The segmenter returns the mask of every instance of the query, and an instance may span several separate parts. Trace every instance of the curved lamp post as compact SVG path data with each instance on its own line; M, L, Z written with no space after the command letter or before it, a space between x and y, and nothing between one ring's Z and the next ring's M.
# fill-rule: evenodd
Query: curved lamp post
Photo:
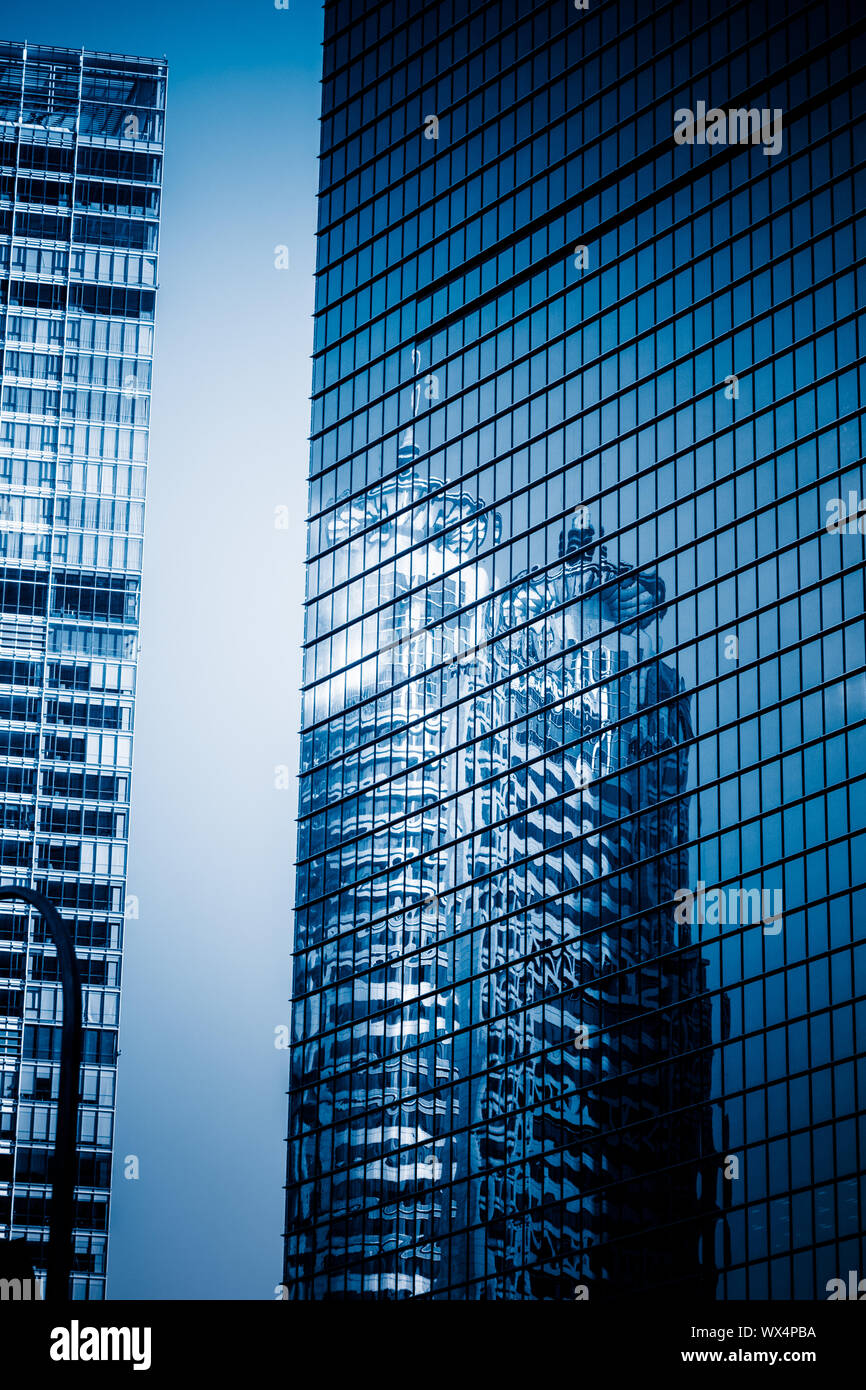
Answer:
M62 988L63 1007L59 1094L52 1173L52 1192L47 1259L46 1300L68 1301L72 1254L77 1126L82 1039L82 993L79 967L75 954L73 937L67 925L47 897L33 889L15 886L0 886L0 900L17 899L25 901L40 913L57 950Z

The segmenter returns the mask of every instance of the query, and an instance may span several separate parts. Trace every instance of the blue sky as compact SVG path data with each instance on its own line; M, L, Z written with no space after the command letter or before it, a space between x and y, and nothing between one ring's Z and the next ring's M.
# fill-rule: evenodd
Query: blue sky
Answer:
M321 5L293 0L287 12L268 1L148 0L132 7L105 0L4 6L3 38L167 58L170 66L163 208L128 891L139 899L139 918L128 923L125 949L109 1276L109 1298L272 1298L281 1274L287 1054L274 1048L275 1028L288 1021L296 754L299 711L303 528L307 472L322 16ZM289 765L291 791L275 790L274 767ZM140 1180L123 1179L124 1156L138 1155ZM277 245L289 247L290 269L275 269ZM289 507L290 530L273 526L278 506Z

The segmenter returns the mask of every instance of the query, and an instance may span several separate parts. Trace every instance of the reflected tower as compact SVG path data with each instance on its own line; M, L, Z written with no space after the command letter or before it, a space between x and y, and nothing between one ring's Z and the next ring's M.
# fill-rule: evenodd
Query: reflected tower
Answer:
M299 961L292 1068L287 1284L294 1297L570 1298L574 1284L621 1293L712 1278L706 1213L714 1198L708 1095L708 1017L701 957L684 928L673 928L673 893L686 874L689 700L651 639L665 610L665 586L654 572L611 562L583 506L559 528L555 560L497 584L495 556L504 539L501 511L470 492L418 472L420 375L411 386L412 423L401 432L395 471L370 493L338 502L327 536L329 546L375 545L380 560L376 638L361 623L340 656L346 671L328 690L330 718L340 717L343 742L303 736Z

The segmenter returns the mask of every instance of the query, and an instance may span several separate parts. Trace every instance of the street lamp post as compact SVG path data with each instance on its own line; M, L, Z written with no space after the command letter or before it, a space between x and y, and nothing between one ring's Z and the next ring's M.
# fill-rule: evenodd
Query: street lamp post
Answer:
M82 988L72 933L53 905L41 892L25 887L0 885L0 900L17 899L27 902L41 914L57 951L62 989L63 1008L59 1094L52 1174L52 1193L47 1262L46 1300L68 1301L71 1266L77 1146L77 1131L82 1043Z

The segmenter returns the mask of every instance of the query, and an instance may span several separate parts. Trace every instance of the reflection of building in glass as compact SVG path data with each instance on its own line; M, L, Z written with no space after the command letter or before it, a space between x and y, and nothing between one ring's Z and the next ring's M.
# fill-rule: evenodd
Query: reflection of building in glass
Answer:
M845 6L738 8L681 24L672 8L597 6L515 4L505 25L438 0L359 7L337 0L326 6L286 1273L292 1297L571 1298L582 1283L592 1298L683 1287L721 1298L823 1298L827 1279L863 1265L862 1153L856 1137L863 917L852 910L863 857L849 854L851 825L863 819L862 537L826 530L827 502L864 489L857 316L855 23ZM734 107L784 110L783 147L675 143L673 114L717 93ZM736 921L678 926L673 894L702 882L735 894L785 891L782 930Z
M711 1157L706 1046L709 1040L700 957L674 936L670 899L688 871L686 777L691 724L674 670L658 658L644 628L664 608L664 585L651 573L613 566L592 542L592 527L569 532L562 565L522 579L497 609L502 640L493 643L495 760L494 819L501 822L491 858L490 932L476 967L482 973L474 1016L488 1018L488 1078L477 1118L487 1117L484 1163L502 1171L477 1215L493 1226L487 1238L488 1294L497 1297L563 1297L562 1273L620 1292L712 1276L699 1241L701 1175Z
M653 574L611 564L589 528L560 530L559 561L497 588L489 557L503 530L497 510L434 479L420 487L408 471L419 454L411 427L401 439L399 472L369 496L338 505L328 540L336 545L373 526L381 550L393 555L378 662L367 660L361 629L329 708L350 718L360 754L332 762L319 786L323 803L350 778L350 823L333 821L333 841L317 839L316 817L302 824L301 856L309 859L301 903L317 903L320 940L301 942L308 974L322 981L309 1017L297 1006L289 1208L289 1283L298 1294L568 1297L576 1280L638 1287L701 1278L700 1175L709 1155L706 1049L709 1040L700 959L673 935L672 894L684 878L689 712L672 668L657 658L647 629L664 610L664 586ZM303 1139L304 1110L316 1090L313 1125L322 1125L322 1092L327 1093L328 1130ZM316 1219L322 1141L327 1142L329 1207ZM425 541L423 584L413 583L411 544Z
M74 1298L100 1298L105 1282L130 781L165 91L164 62L17 43L0 43L0 342L3 351L0 432L0 854L3 884L31 885L47 894L75 929L85 995L79 1170L76 1196ZM33 1241L36 1268L50 1213L50 1177L60 1054L60 992L56 956L36 915L4 903L0 919L0 1239Z

